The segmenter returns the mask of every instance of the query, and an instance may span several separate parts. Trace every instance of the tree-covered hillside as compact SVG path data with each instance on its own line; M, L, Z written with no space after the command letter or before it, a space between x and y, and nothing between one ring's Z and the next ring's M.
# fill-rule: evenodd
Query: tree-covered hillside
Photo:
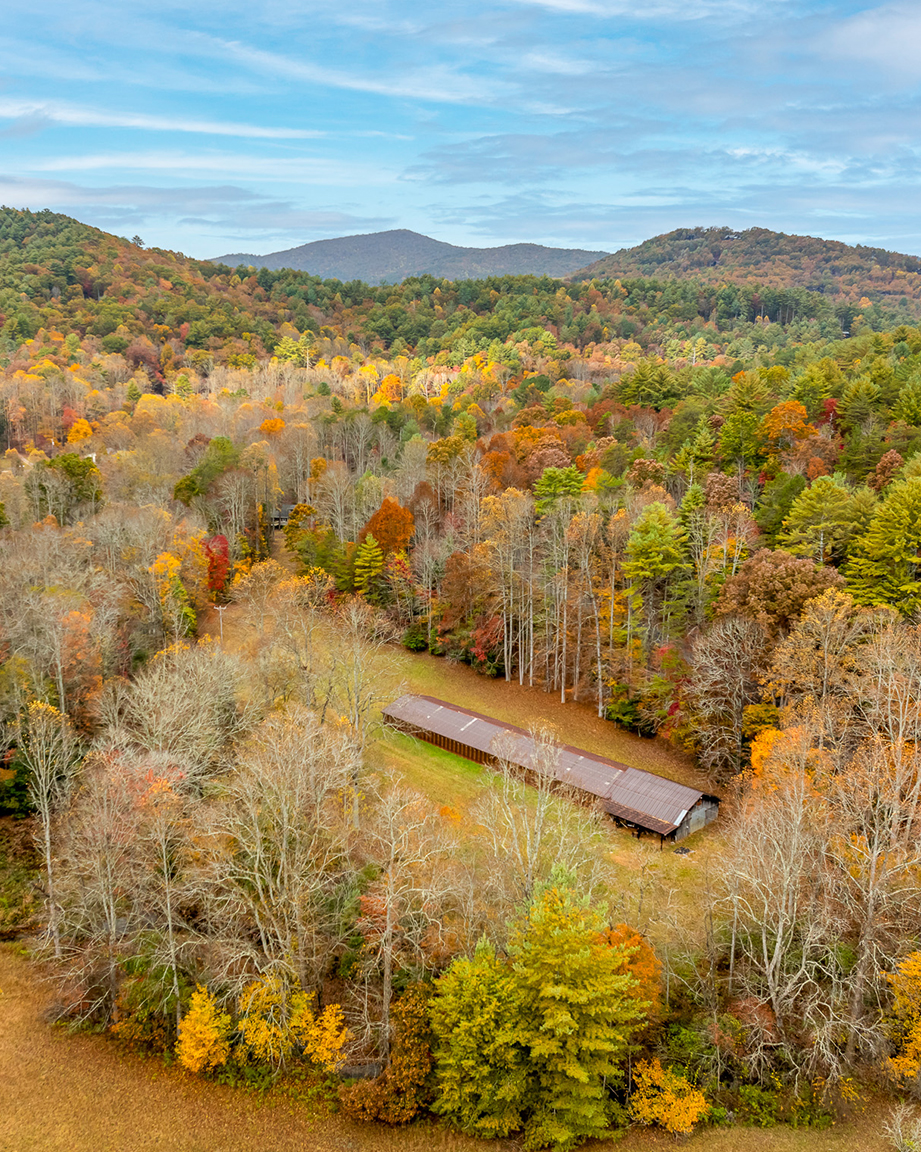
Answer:
M479 281L443 281L430 276L411 278L396 286L372 288L360 282L324 281L301 272L226 268L134 244L50 212L32 213L3 208L0 212L0 332L8 351L40 330L67 330L101 353L124 355L133 368L144 365L159 381L186 356L193 365L251 366L275 349L280 338L304 339L315 354L404 354L441 367L457 367L477 351L506 359L510 348L535 345L565 355L631 362L646 352L676 361L702 340L708 356L726 355L731 362L761 347L785 358L792 346L865 330L881 331L915 315L914 299L893 300L872 288L855 302L795 287L762 287L757 283L713 285L696 279L595 281L567 285L545 277L495 277Z
M758 282L776 288L804 288L830 296L842 296L855 301L864 296L900 304L921 299L921 258L882 249L776 232L759 227L741 231L723 227L680 229L650 239L637 246L611 254L573 274L574 281L615 277L693 278L708 284Z

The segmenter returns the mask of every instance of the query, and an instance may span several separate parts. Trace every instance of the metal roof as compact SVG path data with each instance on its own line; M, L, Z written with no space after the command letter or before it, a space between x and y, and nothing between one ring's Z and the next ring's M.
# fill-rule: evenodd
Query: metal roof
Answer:
M555 773L557 779L601 799L605 810L611 815L663 834L674 831L703 793L662 777L569 745L561 745ZM533 741L528 732L521 728L430 696L406 694L382 710L384 717L452 740L490 756L498 756L525 769L532 767Z

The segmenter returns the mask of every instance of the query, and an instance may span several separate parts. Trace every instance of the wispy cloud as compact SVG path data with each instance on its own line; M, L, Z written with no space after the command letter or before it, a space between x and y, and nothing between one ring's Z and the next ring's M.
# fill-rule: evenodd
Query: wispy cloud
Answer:
M345 186L380 186L397 181L397 174L380 165L361 160L315 157L273 157L269 162L257 155L216 151L190 151L177 149L167 150L114 151L79 155L58 155L34 161L31 168L37 172L146 172L235 178L244 173L258 172L262 184L294 183Z
M230 58L249 67L313 85L435 103L460 104L479 104L491 102L514 93L514 86L509 82L466 75L462 70L448 66L424 66L401 72L389 70L383 75L332 68L307 60L295 59L280 53L264 50L237 41L219 41L220 46Z
M326 134L322 131L299 128L263 126L241 123L116 111L50 101L46 102L5 99L0 98L0 118L43 125L57 124L72 127L124 128L145 131L191 133L205 135L274 140L319 138Z
M35 35L35 4L6 0L0 38L5 80L0 86L0 174L0 193L9 203L49 206L200 254L285 248L317 236L400 224L459 243L529 240L608 249L669 228L700 223L757 224L915 246L917 186L921 178L921 13L915 0L596 0L377 0L288 0L121 1L116 20L108 0L45 0L41 38Z

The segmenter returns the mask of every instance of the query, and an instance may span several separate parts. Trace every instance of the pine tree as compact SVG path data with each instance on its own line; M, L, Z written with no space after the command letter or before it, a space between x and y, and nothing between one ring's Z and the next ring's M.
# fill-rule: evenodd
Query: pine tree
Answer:
M821 476L800 494L792 505L779 536L779 543L793 555L810 557L820 564L828 560L839 561L843 558L847 544L856 528L860 527L852 495L840 481L830 476Z
M921 426L921 373L909 378L901 388L893 413L894 417L913 427Z
M354 566L356 589L372 601L375 597L375 587L377 580L384 568L384 554L373 534L369 533L357 549Z
M776 538L794 502L807 486L807 480L801 475L792 475L782 472L765 485L755 513L755 519L761 531L772 544L776 543Z
M863 425L876 414L880 399L880 387L867 376L863 376L847 384L837 408L837 417L842 427L850 429Z
M909 617L921 607L921 478L913 478L890 486L888 497L876 512L865 534L855 541L852 556L846 568L849 590L859 604L870 606L890 606Z
M647 652L666 638L674 618L681 610L679 595L682 579L689 567L686 554L687 538L675 516L662 503L653 503L645 509L635 524L626 545L627 558L623 566L624 573L631 584L629 593L640 598L645 619Z
M585 478L584 474L573 464L569 468L547 467L543 471L533 488L536 501L536 510L539 515L544 515L564 499L574 500L580 495Z
M552 1144L561 1149L571 1148L584 1139L605 1137L610 1126L608 1086L622 1079L621 1063L627 1052L630 1034L644 1014L630 994L635 980L621 971L625 949L607 943L601 918L583 903L564 884L544 890L535 900L508 948L523 1003L519 1038L529 1051L529 1080L535 1099L527 1122L525 1146L533 1149Z
M436 1038L435 1073L439 1088L435 1109L460 1130L484 1138L504 1137L520 1128L528 1085L527 1053L517 1036L521 1015L521 998L513 975L506 964L499 960L492 945L483 939L478 946L473 960L457 959L438 982L430 1014L432 1030Z
M622 403L630 405L641 405L659 409L678 397L675 379L665 364L656 365L649 361L641 361L633 373L624 377L619 384L618 391Z

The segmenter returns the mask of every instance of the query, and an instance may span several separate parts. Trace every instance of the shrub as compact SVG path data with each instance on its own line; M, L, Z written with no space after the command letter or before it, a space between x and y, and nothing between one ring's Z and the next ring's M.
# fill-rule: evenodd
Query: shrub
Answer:
M659 1060L640 1062L636 1068L633 1093L630 1100L630 1108L633 1118L643 1125L658 1125L676 1136L690 1133L696 1123L709 1113L709 1105L703 1094L688 1081L686 1077L672 1068L663 1068Z
M230 1049L228 1037L231 1023L229 1014L219 1012L214 996L199 984L196 991L192 994L189 1009L179 1024L179 1036L176 1046L176 1054L181 1064L186 1070L196 1073L208 1071L226 1063Z
M887 1138L895 1152L921 1152L921 1114L909 1104L903 1102L896 1106L883 1128L883 1133Z
M340 1089L340 1099L344 1112L353 1119L399 1125L410 1123L428 1101L427 1082L433 1063L428 1022L427 994L420 985L410 986L392 1009L395 1031L395 1036L388 1068L375 1080L361 1081Z

